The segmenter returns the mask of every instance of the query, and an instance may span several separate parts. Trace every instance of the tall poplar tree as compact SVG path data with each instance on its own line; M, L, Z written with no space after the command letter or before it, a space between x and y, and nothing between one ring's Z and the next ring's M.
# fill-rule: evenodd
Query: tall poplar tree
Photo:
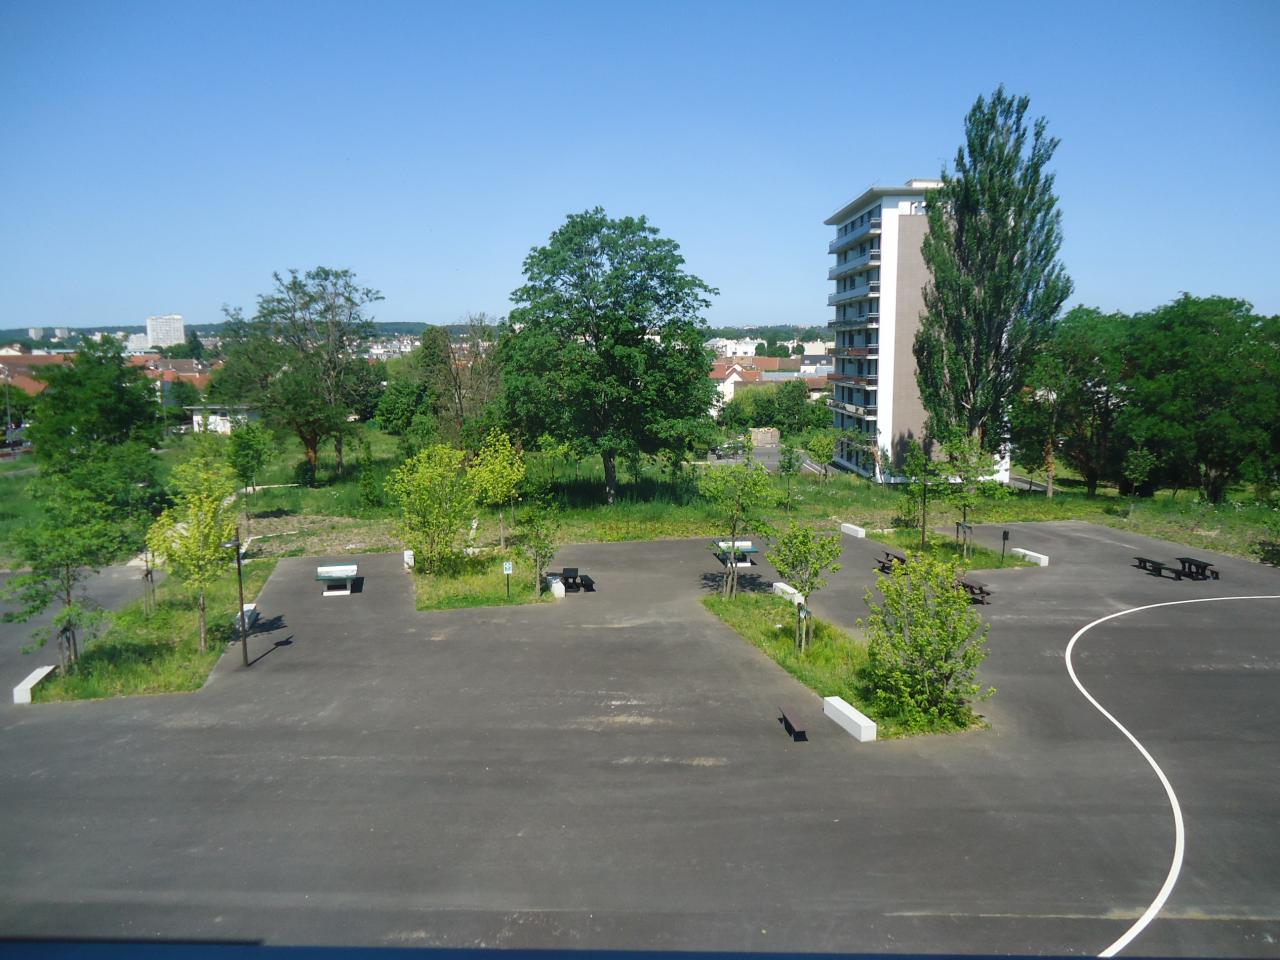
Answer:
M1046 135L1046 121L1039 117L1029 130L1024 119L1030 99L1010 96L1000 86L989 100L979 97L965 119L966 141L956 154L954 174L942 171L943 186L927 196L928 229L922 251L932 279L923 293L926 310L914 343L918 384L933 437L976 436L985 452L997 453L1008 436L1008 404L1022 385L1037 351L1051 333L1055 317L1073 287L1057 257L1062 238L1060 213L1053 189L1055 176L1046 169L1059 141Z

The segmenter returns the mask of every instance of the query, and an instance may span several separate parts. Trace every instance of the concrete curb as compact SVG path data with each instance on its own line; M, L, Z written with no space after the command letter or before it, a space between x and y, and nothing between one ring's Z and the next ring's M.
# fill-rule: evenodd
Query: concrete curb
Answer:
M856 538L866 538L866 530L859 526L843 522L840 526L841 532Z
M1037 563L1039 566L1044 567L1049 565L1049 556L1038 553L1022 548L1011 548L1011 553L1021 556L1028 560Z
M877 730L875 722L861 713L839 697L825 697L824 702L824 714L860 742L871 742L876 740Z

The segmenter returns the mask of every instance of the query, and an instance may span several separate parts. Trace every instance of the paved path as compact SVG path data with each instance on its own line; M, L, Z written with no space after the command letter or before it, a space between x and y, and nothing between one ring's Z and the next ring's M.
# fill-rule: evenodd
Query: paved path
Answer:
M1017 526L1014 541L1054 556L1054 566L992 572L991 653L983 678L1001 690L986 708L991 730L860 746L821 718L819 701L707 613L697 600L717 583L717 568L702 540L565 547L558 560L593 576L599 589L540 606L416 614L398 556L359 557L365 589L349 598L320 598L312 559L283 559L259 599L265 628L250 640L255 663L247 672L232 651L199 694L15 709L0 714L0 933L52 936L247 938L271 942L591 948L1096 953L1130 927L1165 879L1172 841L1168 803L1149 767L1068 681L1062 655L1071 634L1095 617L1153 601L1280 591L1276 571L1225 559L1220 583L1160 582L1127 565L1129 550L1163 546L1079 523ZM1258 601L1221 609L1160 608L1091 630L1076 649L1080 676L1160 758L1184 802L1189 836L1185 868L1165 912L1134 944L1134 953L1274 956L1280 906L1274 799L1280 786L1274 632L1280 601ZM845 537L845 567L813 602L818 612L851 626L873 575L874 544ZM779 702L797 705L813 739L791 744L774 720ZM764 584L773 573L763 564L743 578Z
M51 607L43 613L24 623L6 623L0 620L0 709L12 704L12 689L39 666L58 663L56 643L51 639L42 647L23 654L24 649L32 646L36 632L47 632L57 607ZM117 609L142 595L141 568L122 564L106 568L85 580L81 591L83 595L110 609ZM13 574L0 574L0 589L12 578ZM0 613L15 609L15 605L0 602ZM156 583L163 579L164 571L155 571Z

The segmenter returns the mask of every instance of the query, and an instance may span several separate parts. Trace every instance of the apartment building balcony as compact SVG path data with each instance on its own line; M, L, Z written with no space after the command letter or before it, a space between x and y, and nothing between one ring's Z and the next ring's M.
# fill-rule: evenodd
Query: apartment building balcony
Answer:
M835 331L848 330L879 329L879 313L869 316L842 318L836 318L828 322L828 328Z
M881 261L881 252L878 248L860 257L853 258L843 263L839 263L829 269L828 280L834 280L862 269L879 265Z
M878 298L880 294L879 289L880 285L879 281L874 281L865 286L855 287L833 293L828 298L828 306L834 306L845 303L870 298Z
M848 233L838 237L829 244L829 254L836 254L869 236L880 235L882 222L881 218L872 218L860 227Z
M827 401L827 406L832 410L865 419L876 419L877 407L873 405L860 405L832 399Z
M851 358L856 359L877 358L879 353L878 348L878 343L861 346L837 347L834 352L834 356L838 358Z

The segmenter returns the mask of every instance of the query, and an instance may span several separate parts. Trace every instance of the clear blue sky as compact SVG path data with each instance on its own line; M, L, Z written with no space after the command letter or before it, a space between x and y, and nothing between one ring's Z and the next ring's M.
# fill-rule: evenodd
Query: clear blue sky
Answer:
M708 317L713 324L822 323L829 317L825 217L870 185L936 175L959 146L966 109L999 82L1027 96L1063 143L1054 161L1066 234L1062 255L1081 303L1137 311L1187 292L1244 297L1266 313L1280 313L1280 242L1280 3L679 3L72 3L7 1L0 11L0 327L139 323L151 313L181 312L192 323L218 320L223 302L251 307L275 270L343 265L386 294L378 319L445 323L470 310L505 314L524 257L571 212L602 204L611 215L642 214L681 245L691 270L722 291Z

